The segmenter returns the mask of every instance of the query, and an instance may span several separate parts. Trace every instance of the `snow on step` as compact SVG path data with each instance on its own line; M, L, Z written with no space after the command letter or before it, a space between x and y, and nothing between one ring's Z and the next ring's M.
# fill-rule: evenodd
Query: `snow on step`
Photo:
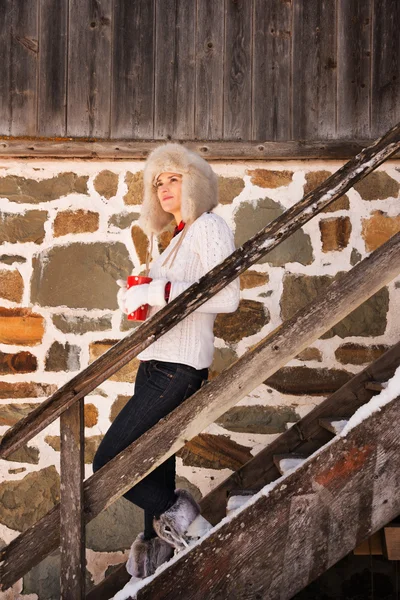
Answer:
M296 456L295 454L291 455L290 454L286 455L275 455L273 460L276 466L282 475L287 473L295 469L301 465L305 461L307 457L303 456Z
M339 435L347 424L349 420L345 419L324 418L320 418L318 421L320 426L335 434L335 435Z
M249 494L245 495L233 495L229 497L227 504L226 515L229 516L234 511L241 507L248 502L249 498Z

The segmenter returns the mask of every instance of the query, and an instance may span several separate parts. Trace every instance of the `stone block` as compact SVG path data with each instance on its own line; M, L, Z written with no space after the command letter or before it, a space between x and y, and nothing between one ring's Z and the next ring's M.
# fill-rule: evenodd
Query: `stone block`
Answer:
M173 235L175 227L175 221L173 221L168 225L167 229L157 236L158 248L160 253L162 253L168 246L173 237Z
M79 371L80 367L80 347L68 343L62 344L56 341L50 347L47 353L45 361L45 371L52 371L56 372L69 371Z
M233 313L222 313L217 316L214 326L214 332L215 336L221 338L227 342L238 342L243 338L259 332L270 320L270 315L268 310L262 303L252 300L246 300L242 299L237 310Z
M229 348L215 348L214 353L213 361L210 367L209 372L209 380L213 379L221 373L225 369L233 363L238 358L235 352Z
M112 552L123 551L130 547L139 532L143 531L143 511L139 508L124 498L120 498L104 510L86 525L86 546L96 552Z
M24 213L25 214L0 213L0 245L5 242L14 243L21 243L32 242L36 244L43 242L45 235L44 225L48 217L48 212L37 210L32 210Z
M399 183L383 171L374 171L355 184L354 189L359 193L363 200L371 201L376 200L384 200L388 198L398 198L400 187Z
M333 174L328 171L320 170L322 171L316 171L310 172L305 174L306 183L304 187L304 195L306 195L320 185L329 177ZM321 212L328 213L335 212L339 210L349 210L350 206L349 200L347 195L343 195L336 200L327 207Z
M0 522L8 527L17 531L25 531L46 514L60 500L60 478L54 466L51 466L32 473L27 474L23 479L16 481L9 481L0 483Z
M322 362L322 355L319 349L317 348L316 348L311 347L307 348L301 352L296 356L297 359L305 362L310 361L315 361Z
M126 382L134 383L136 375L140 362L137 358L134 358L108 379L109 381ZM96 341L91 343L89 347L90 363L91 363L114 345L119 340L105 340L101 341Z
M235 442L225 435L215 435L203 433L195 437L182 448L177 454L182 460L184 466L192 466L210 469L230 469L234 471L238 470L241 466L253 458L249 447L244 446Z
M42 600L59 600L61 596L60 587L60 556L59 549L48 556L42 561L31 569L28 573L24 575L23 582L23 588L24 594L20 596L20 600L24 600L26 593L29 599L33 597Z
M131 396L123 395L118 395L116 399L113 403L110 410L110 414L109 416L110 422L113 422L116 417L122 409L127 403Z
M336 391L345 384L352 378L352 374L342 370L322 368L316 369L303 366L299 367L285 367L281 369L264 382L267 386L271 387L284 394L302 396L306 395L315 396L327 395Z
M133 267L126 248L121 242L111 243L96 242L91 244L77 243L53 247L45 250L34 257L31 285L31 301L42 306L66 306L72 308L103 309L117 309L118 279L125 279L132 271Z
M7 265L11 265L15 263L26 263L26 258L23 257L18 255L10 255L4 254L0 256L0 262L1 262Z
M6 399L33 398L46 397L52 395L57 390L57 386L53 384L44 384L33 382L23 382L11 383L2 381L4 382L0 382L0 399Z
M23 284L23 279L21 275L18 271L0 270L0 297L13 302L19 303L22 301L24 285Z
M35 447L25 444L17 450L13 452L5 459L6 461L23 463L30 464L39 464L39 449Z
M99 214L95 212L79 209L74 211L70 210L59 212L54 221L53 229L55 237L60 237L68 234L91 233L97 231L99 227Z
M37 358L29 352L25 351L14 353L7 353L0 351L0 375L14 374L29 373L37 371Z
M141 228L137 225L133 225L131 231L132 240L140 262L141 264L145 264L146 260L147 252L149 248L149 242L148 238Z
M368 346L362 344L350 343L345 343L335 350L335 356L338 361L343 364L362 365L371 363L384 354L390 347L386 345L379 344Z
M350 237L352 229L351 222L349 217L339 217L337 218L324 219L319 222L319 226L321 235L322 247L322 252L340 251L347 247Z
M94 404L90 403L89 404L85 404L84 409L84 419L85 427L89 428L93 427L97 424L98 420L98 417L99 413L97 408Z
M111 226L116 227L122 230L130 227L134 221L136 221L139 217L139 213L132 213L127 211L112 215L108 223L109 227Z
M242 192L245 186L243 179L238 177L228 177L218 176L218 191L219 203L224 205L229 204Z
M231 431L241 433L266 434L274 434L286 431L286 423L291 422L297 422L300 418L292 407L288 406L268 406L256 405L254 406L237 406L230 409L216 421L217 424Z
M386 331L387 315L389 304L389 294L387 288L383 288L357 308L325 334L321 337L328 338L337 335L342 338L353 336L363 336L372 337L381 335ZM281 316L283 321L290 319L293 315L306 305L318 297L336 277L326 276L312 276L287 274L284 278L282 295L280 304L281 308Z
M12 403L10 404L0 404L0 426L12 426L16 424L19 420L26 417L32 410L38 406L38 404L32 403L26 403L16 404Z
M236 226L235 237L235 242L237 248L257 233L269 223L284 213L284 209L280 204L268 198L258 200L255 204L248 202L243 202L235 213L235 222ZM295 262L305 265L311 264L313 260L313 254L311 241L309 236L300 229L291 236L290 239L286 240L258 261L262 264L267 262L273 266L279 267L284 266L288 263Z
M362 260L362 256L358 251L357 249L353 248L351 254L350 258L350 262L351 266L355 266L357 264Z
M98 448L103 437L102 435L97 435L93 436L85 436L84 460L85 464L92 464L95 454ZM60 436L47 435L45 438L45 442L56 451L60 453Z
M100 331L105 331L112 328L112 314L96 318L92 318L84 316L78 316L59 314L51 316L53 323L57 329L64 333L70 333L82 335L89 332Z
M123 199L126 205L140 205L142 202L144 193L143 180L143 172L141 171L134 173L127 171L125 178L125 182L128 186L128 190Z
M391 238L394 235L400 231L400 216L396 216L392 217L380 211L374 211L369 219L362 219L362 237L364 238L366 250L370 252L376 249Z
M36 204L50 201L73 194L88 194L87 184L88 176L79 176L71 172L66 172L50 178L37 181L35 180L13 175L0 177L0 197L8 198L11 202Z
M293 173L292 171L284 170L280 171L264 169L258 168L260 169L248 170L246 174L250 175L252 184L261 187L270 189L274 189L280 187L289 185L292 181Z
M95 177L94 182L94 187L97 193L108 200L115 196L117 192L118 188L118 183L119 175L109 170L103 170Z
M21 308L6 308L0 307L0 343L14 345L33 346L41 343L44 333L44 319L41 315L34 313L29 309Z
M249 289L266 285L269 281L269 277L268 273L264 273L250 270L248 270L240 276L240 290Z

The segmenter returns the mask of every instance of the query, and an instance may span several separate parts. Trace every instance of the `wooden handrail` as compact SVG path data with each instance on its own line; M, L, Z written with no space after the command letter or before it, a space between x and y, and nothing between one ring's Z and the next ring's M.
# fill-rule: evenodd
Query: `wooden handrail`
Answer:
M208 300L253 264L273 249L331 203L342 195L357 182L400 149L400 122L371 146L363 150L331 176L321 185L246 242L243 246L235 251L223 262L208 273L136 330L119 342L85 369L58 390L6 433L0 443L0 458L6 458L57 418L75 402L89 393L162 335Z

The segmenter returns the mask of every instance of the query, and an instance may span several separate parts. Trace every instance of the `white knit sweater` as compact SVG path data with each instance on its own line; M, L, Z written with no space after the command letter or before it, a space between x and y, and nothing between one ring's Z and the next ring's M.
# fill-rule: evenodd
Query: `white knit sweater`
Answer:
M158 298L163 291L167 281L171 281L170 301L174 299L202 276L229 256L235 249L232 233L224 219L213 213L204 213L189 227L172 265L161 266L165 259L178 242L183 233L181 232L174 237L167 248L152 264L149 275L154 280L159 280ZM141 360L156 360L186 364L198 369L210 367L213 359L214 345L213 325L217 314L233 312L237 309L239 302L239 280L236 279L138 355ZM151 306L149 316L155 315L161 306ZM158 281L152 286L153 292L158 285Z

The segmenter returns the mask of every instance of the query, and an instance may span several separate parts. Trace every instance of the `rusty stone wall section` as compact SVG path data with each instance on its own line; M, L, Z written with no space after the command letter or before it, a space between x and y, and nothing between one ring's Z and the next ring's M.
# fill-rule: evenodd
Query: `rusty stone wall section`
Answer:
M110 348L138 324L127 320L116 307L117 280L143 271L149 242L138 224L143 193L142 162L17 162L4 161L0 169L0 436L64 382ZM215 354L209 377L214 378L253 345L315 297L324 293L325 287L400 230L400 169L398 160L386 163L240 277L241 299L237 313L218 315L215 325ZM200 498L338 387L399 339L400 280L383 289L249 395L183 448L177 457L178 483ZM231 226L238 246L290 207L340 167L340 162L285 161L266 164L243 162L212 164L218 176L220 205L215 209ZM0 488L0 542L9 542L54 505L59 496L59 423L55 423L3 463ZM92 522L88 529L88 583L99 582L109 566L122 562L132 541L142 527L141 510L121 499ZM138 362L136 358L85 398L85 476L91 475L91 461L105 431L133 394ZM21 592L42 600L58 597L58 556L52 555L28 574L8 597L16 600ZM154 255L164 250L172 237L172 226L154 243Z

